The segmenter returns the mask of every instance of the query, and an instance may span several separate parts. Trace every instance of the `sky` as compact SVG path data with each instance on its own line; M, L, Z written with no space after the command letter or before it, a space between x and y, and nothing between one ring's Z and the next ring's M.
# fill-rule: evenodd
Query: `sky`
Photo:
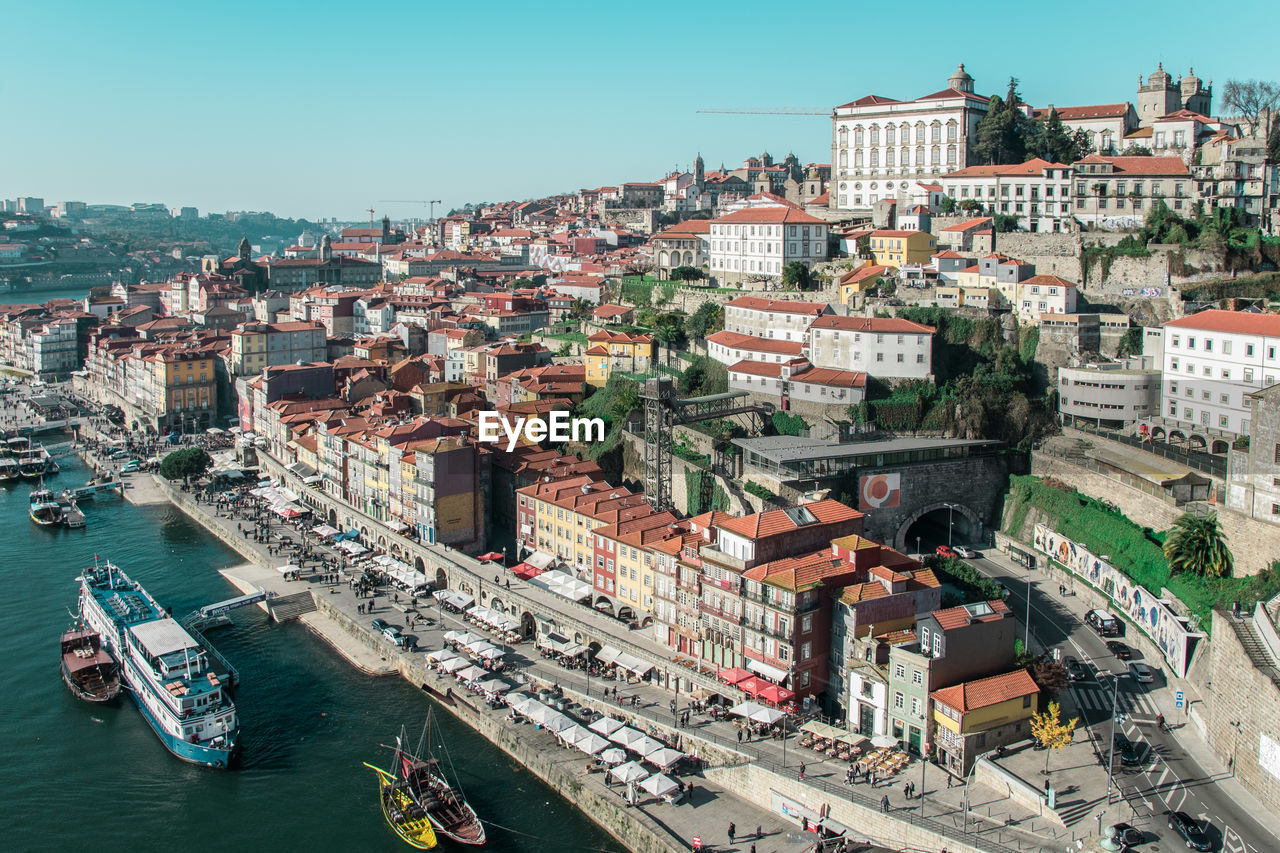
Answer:
M804 163L830 161L829 117L698 113L700 109L810 109L823 111L870 93L905 99L937 91L962 61L981 94L1003 93L1014 75L1027 103L1065 105L1134 101L1138 77L1163 64L1175 77L1193 66L1201 79L1280 79L1280 55L1245 34L1274 34L1280 27L1280 2L1241 0L1223 12L1249 24L1204 30L1204 4L1167 0L1154 9L1143 3L918 2L914 4L658 0L640 3L472 2L133 2L0 0L4 37L0 87L0 197L31 196L96 203L158 202L208 211L267 210L288 217L362 219L367 207L394 217L425 216L426 205L383 200L441 199L436 212L471 202L527 198L628 181L657 179L702 153L709 170L768 150L777 160L793 151Z

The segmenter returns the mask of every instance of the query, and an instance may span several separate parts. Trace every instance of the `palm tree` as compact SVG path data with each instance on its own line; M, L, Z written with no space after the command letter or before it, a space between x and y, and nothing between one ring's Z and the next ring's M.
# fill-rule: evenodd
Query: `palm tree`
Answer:
M1164 550L1173 574L1185 572L1204 577L1230 576L1233 568L1233 559L1215 512L1203 517L1185 514L1176 520L1165 541Z

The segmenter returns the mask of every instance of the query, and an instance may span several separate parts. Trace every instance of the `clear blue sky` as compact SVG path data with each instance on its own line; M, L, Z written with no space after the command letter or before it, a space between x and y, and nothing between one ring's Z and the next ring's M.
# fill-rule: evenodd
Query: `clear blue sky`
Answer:
M940 89L958 62L964 62L980 93L1003 92L1012 74L1029 103L1062 105L1133 100L1139 73L1151 73L1159 60L1175 76L1193 65L1202 79L1280 78L1280 60L1261 44L1280 28L1280 3L1248 0L1214 11L1192 2L971 3L782 3L649 0L643 3L417 2L0 2L5 62L0 67L0 197L39 195L48 201L195 204L202 212L252 208L290 216L360 218L368 206L398 217L416 214L418 206L378 204L379 199L440 198L446 209L468 201L523 198L628 180L653 179L677 165L686 169L699 149L711 169L768 149L778 159L792 150L805 162L830 160L827 118L695 114L698 108L828 107L871 93L906 99Z

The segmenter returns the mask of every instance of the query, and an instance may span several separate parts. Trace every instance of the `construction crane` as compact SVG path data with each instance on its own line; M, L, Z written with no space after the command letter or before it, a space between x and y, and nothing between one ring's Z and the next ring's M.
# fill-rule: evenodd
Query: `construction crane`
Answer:
M429 206L429 220L434 221L434 205L441 203L441 200L379 200L379 203L399 203L420 204Z
M823 109L812 107L784 107L782 108L750 109L699 109L695 113L704 114L722 114L804 116L824 116L829 117L833 114L831 109Z

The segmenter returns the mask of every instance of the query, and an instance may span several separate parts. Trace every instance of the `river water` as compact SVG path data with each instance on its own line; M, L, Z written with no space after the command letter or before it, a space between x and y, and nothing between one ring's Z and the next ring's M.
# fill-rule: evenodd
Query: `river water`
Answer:
M210 639L239 670L242 682L235 697L242 722L243 756L238 770L216 771L193 767L169 756L126 696L115 706L91 706L73 698L59 677L57 642L76 600L78 571L99 555L120 565L176 615L239 594L216 571L240 563L240 557L171 506L137 507L113 497L83 504L88 527L76 531L39 529L26 518L29 483L0 486L0 566L12 598L0 610L0 650L7 679L0 691L0 833L6 850L92 849L136 853L176 849L353 851L409 849L385 826L378 807L375 776L361 762L387 765L389 744L403 723L415 743L431 702L399 677L370 678L357 672L300 624L275 625L256 605L231 613L235 626L211 631ZM488 827L489 851L618 850L625 849L528 772L446 712L436 710L437 737L445 739L465 793ZM84 483L89 474L79 460L64 457L62 473L48 483L57 490Z

